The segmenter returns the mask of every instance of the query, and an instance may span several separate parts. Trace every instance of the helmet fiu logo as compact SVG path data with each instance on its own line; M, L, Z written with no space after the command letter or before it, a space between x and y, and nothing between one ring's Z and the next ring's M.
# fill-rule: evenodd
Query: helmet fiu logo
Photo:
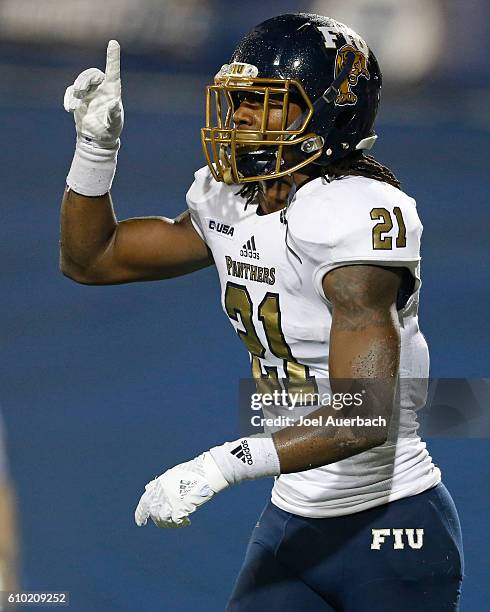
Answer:
M357 101L357 96L352 92L351 87L357 85L359 77L363 77L369 80L370 76L367 66L367 60L364 54L353 46L349 45L345 45L337 51L335 66L335 78L339 75L343 68L346 62L347 54L351 51L355 56L355 60L347 78L340 84L339 92L335 100L335 105L354 105Z

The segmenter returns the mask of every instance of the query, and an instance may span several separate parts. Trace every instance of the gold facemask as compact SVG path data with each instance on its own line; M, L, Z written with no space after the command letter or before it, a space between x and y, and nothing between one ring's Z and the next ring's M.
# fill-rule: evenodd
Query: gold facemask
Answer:
M257 77L258 71L254 65L236 62L229 65L224 65L214 79L214 85L207 86L206 95L206 126L201 129L201 141L207 163L214 178L227 184L237 184L277 178L296 171L318 158L321 154L321 147L317 148L308 157L288 162L285 160L296 157L287 155L287 148L300 145L309 139L319 139L316 135L306 130L313 114L313 105L299 82L292 79L270 79ZM263 95L263 112L260 130L249 131L233 127L233 116L239 105L237 103L238 95L247 92ZM239 170L239 156L250 152L259 153L268 153L272 163L267 163L267 169L264 173L245 176ZM271 96L282 101L282 113L280 130L267 130L269 111L269 100ZM300 125L292 124L288 130L287 121L288 109L291 94L306 110L300 118ZM303 145L303 152L308 153L309 149Z

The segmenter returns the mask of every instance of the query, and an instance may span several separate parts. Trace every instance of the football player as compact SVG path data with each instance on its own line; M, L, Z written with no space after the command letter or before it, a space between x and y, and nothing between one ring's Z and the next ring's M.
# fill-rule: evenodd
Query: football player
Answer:
M139 527L150 518L161 528L189 526L191 514L222 490L248 479L275 477L272 495L254 530L227 609L234 610L442 611L457 610L463 569L460 526L455 507L426 448L417 434L415 412L424 402L423 381L428 375L428 349L418 324L421 225L414 200L405 194L393 173L368 154L376 139L373 127L380 97L381 75L375 56L358 33L333 19L304 13L278 16L257 26L243 39L207 89L205 126L200 134L207 165L198 171L187 195L187 211L174 220L148 218L117 221L110 196L123 122L118 43L109 42L105 73L93 68L82 72L65 94L65 109L75 115L77 143L62 207L61 271L73 280L84 284L107 284L171 278L214 264L219 272L224 310L250 354L252 374L260 390L284 388L289 397L318 398L320 388L343 394L340 408L313 402L307 409L308 421L302 417L281 429L226 442L164 472L147 485L134 514ZM345 397L357 389L364 399L357 412ZM279 403L268 411L276 415L289 410Z

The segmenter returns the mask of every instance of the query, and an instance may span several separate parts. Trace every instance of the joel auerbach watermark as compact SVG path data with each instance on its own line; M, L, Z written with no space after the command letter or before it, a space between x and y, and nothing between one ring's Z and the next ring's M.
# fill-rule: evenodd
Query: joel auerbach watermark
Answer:
M287 380L275 380L273 386L265 386L263 380L241 379L239 390L239 422L241 435L251 435L264 432L269 433L291 426L334 427L387 427L382 419L390 418L392 428L398 429L399 437L412 436L414 428L421 437L436 437L473 438L490 437L490 379L424 379L400 378L390 410L373 400L372 381L336 381L333 390L328 379L317 379L316 391L294 390ZM353 391L334 391L339 387ZM322 414L318 414L320 407L325 409Z

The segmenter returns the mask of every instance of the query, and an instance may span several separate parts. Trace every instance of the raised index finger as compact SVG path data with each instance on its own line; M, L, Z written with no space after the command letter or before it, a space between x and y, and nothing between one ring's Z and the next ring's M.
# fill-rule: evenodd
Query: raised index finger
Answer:
M107 47L106 65L105 74L106 80L115 81L119 80L120 76L120 47L119 43L115 40L110 40Z

